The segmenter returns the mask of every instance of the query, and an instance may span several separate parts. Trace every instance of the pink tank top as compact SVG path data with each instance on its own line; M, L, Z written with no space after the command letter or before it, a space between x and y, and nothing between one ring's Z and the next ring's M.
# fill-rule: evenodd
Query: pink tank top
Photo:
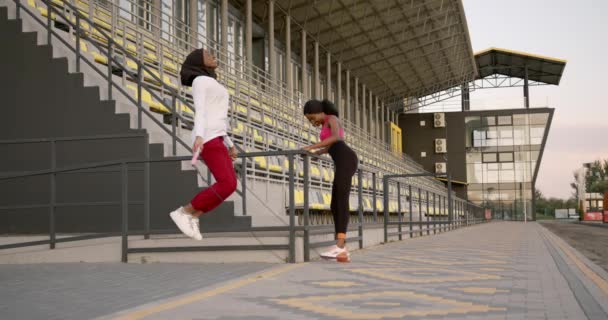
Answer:
M327 125L330 116L326 116L326 118L322 128L320 132L320 140L322 141L332 136L331 128ZM343 128L340 128L339 134L341 138L344 138L344 132Z

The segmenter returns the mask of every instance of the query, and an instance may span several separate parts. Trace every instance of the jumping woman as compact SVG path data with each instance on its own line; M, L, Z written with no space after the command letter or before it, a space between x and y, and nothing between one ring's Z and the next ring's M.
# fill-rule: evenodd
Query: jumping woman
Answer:
M329 153L334 162L335 170L334 180L332 185L331 210L334 219L335 229L336 245L326 252L321 254L321 257L328 259L336 259L340 261L350 261L350 256L346 247L346 235L349 219L349 199L352 183L352 178L356 171L358 166L358 159L356 153L343 141L344 135L344 131L341 125L338 112L333 104L327 100L320 101L316 100L309 100L304 106L304 114L311 124L317 127L321 125L320 142L303 148L304 150L319 154Z
M192 133L194 142L193 147L193 153L200 152L200 156L215 178L215 183L195 196L190 203L183 206L170 213L170 216L179 229L186 235L196 240L202 240L199 224L199 216L212 210L218 206L236 190L237 180L232 160L237 157L237 150L227 134L227 124L229 104L229 95L227 90L217 81L215 71L217 64L215 57L205 50L197 49L189 54L182 65L180 73L182 86L191 86L195 110L194 128Z

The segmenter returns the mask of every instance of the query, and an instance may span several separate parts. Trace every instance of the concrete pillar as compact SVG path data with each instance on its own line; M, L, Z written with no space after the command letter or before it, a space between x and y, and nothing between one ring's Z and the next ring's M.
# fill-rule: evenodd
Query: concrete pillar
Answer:
M319 66L319 45L318 41L314 41L314 62L313 69L314 89L313 98L316 99L320 99L321 97L320 83Z
M380 106L380 114L381 118L380 122L381 126L381 138L385 143L386 141L386 134L385 136L386 129L385 110L384 102L382 102Z
M271 82L276 81L277 77L277 73L276 71L277 67L276 60L275 43L274 34L274 0L268 0L268 19L269 37L268 41L269 63L270 65L269 70Z
M339 112L341 117L344 117L344 106L341 100L342 96L342 90L341 86L342 84L341 77L342 79L341 72L341 64L339 61L337 64L337 80L336 78L337 84L337 88L336 93L335 102L338 107Z
M346 92L345 101L346 115L346 119L352 122L351 111L351 105L350 100L351 102L350 87L350 70L346 70Z
M332 100L331 93L331 55L328 51L326 54L327 61L326 62L326 99L331 100Z
M228 38L227 40L228 32L228 0L222 0L221 3L221 45L221 56L220 60L227 62L227 58Z
M161 13L161 0L153 0L152 3L152 23L154 27L153 31L153 35L154 35L156 39L161 39L161 31L160 27L161 25L160 21ZM117 6L119 5L118 0L114 0L114 5ZM117 17L113 17L113 21L117 20ZM117 14L117 12L113 12L113 16ZM113 22L112 26L115 27L116 26ZM114 27L113 29L114 32Z
M374 107L374 126L375 130L374 130L376 138L381 139L380 130L381 126L379 123L379 99L376 95Z
M291 58L291 30L290 26L291 22L291 18L288 14L285 18L286 28L286 37L285 41L286 45L286 55L285 62L287 81L287 96L290 104L293 99L293 90L294 92L293 83L292 65Z
M358 79L359 78L355 77L355 82L354 105L353 107L354 111L355 123L359 128L361 125L359 114L359 90Z
M368 120L369 126L368 124L368 129L371 137L373 137L376 135L374 134L375 128L373 119L373 112L374 108L372 92L370 90L369 92L369 101L368 110L369 108L368 115L369 119Z
M194 48L199 48L198 44L197 29L198 24L197 5L197 0L189 0L189 13L188 11L189 19L189 30L188 34L190 45Z
M253 36L252 23L252 0L246 0L246 41L245 39L246 45L246 55L247 67L248 73L251 73L252 68L253 64L253 55L252 40Z
M366 97L366 86L364 83L362 86L362 92L361 99L362 97L361 108L360 116L361 118L361 126L364 132L367 132L367 127L366 104L367 100Z
M306 43L307 45L306 36L306 32L303 28L302 30L302 34L301 55L301 64L302 68L301 77L303 94L303 98L304 102L309 98L308 95L308 81L307 77L308 77L306 57Z

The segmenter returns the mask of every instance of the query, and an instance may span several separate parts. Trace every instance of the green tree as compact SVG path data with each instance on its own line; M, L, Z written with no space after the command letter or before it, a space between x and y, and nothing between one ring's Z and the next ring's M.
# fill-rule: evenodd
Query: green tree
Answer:
M586 165L587 169L585 177L585 188L586 192L593 193L602 193L608 192L608 158L603 160L597 160ZM573 197L578 199L578 183L579 177L578 172L575 171L573 174L574 181L570 185L573 189Z

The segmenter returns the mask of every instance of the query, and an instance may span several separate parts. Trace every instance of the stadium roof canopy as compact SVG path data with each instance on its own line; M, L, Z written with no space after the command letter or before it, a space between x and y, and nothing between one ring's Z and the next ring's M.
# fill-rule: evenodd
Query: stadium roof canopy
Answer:
M510 77L525 78L525 69L527 66L528 72L528 79L534 81L558 86L567 62L564 60L510 50L497 48L491 48L475 54L475 59L479 73L478 80L493 75L498 74Z
M275 0L275 37L284 35L284 20L279 17L289 14L292 18L291 37L293 54L300 54L301 29L306 30L309 43L315 40L319 42L322 50L330 53L332 62L342 61L343 70L350 69L352 77L356 77L370 90L388 103L400 101L407 97L419 97L456 86L476 78L477 72L463 6L460 0ZM253 1L253 14L255 19L263 23L268 19L268 1ZM313 46L308 44L307 55L309 62L313 59ZM325 55L320 56L320 70L324 71ZM332 67L332 79L335 79L336 67ZM246 0L238 0L244 7Z

